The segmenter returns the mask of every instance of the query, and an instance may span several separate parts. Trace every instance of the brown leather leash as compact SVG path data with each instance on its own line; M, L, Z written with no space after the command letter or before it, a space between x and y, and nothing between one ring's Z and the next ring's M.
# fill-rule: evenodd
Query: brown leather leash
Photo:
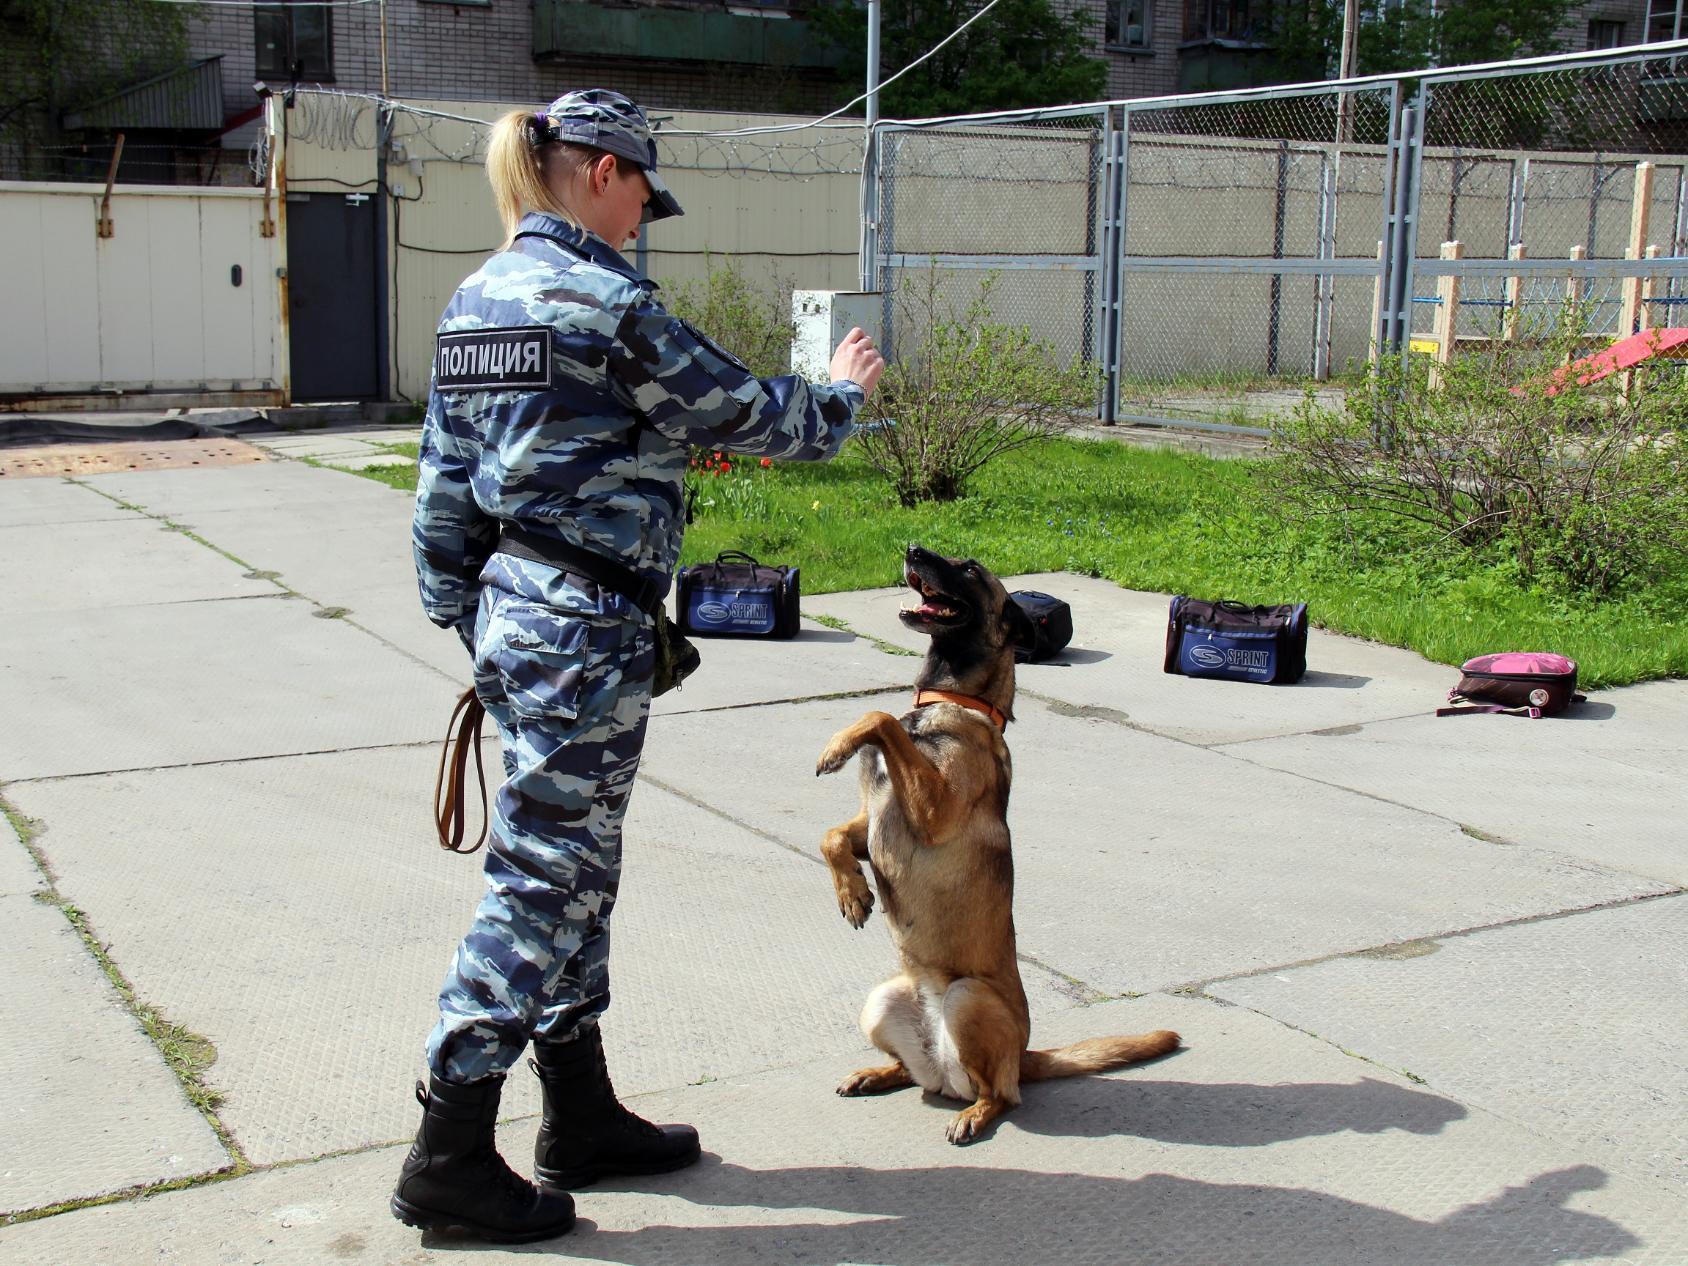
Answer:
M441 752L435 791L435 815L440 847L465 855L477 851L485 841L489 822L485 779L481 749L481 730L485 709L472 686L462 694L453 710ZM480 833L471 846L462 847L466 827L465 800L467 764L472 751L480 790L482 825Z

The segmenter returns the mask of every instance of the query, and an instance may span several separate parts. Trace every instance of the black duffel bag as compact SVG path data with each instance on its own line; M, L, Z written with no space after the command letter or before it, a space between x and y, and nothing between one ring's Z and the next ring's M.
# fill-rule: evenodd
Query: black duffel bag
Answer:
M1009 596L1029 619L1033 635L1031 641L1017 641L1015 648L1016 662L1035 662L1049 659L1067 646L1071 639L1073 631L1071 608L1065 601L1037 591L1012 591Z
M1261 683L1284 684L1298 682L1305 673L1308 620L1306 603L1254 606L1228 600L1206 601L1176 595L1171 602L1163 668L1165 673Z
M793 638L799 630L800 572L796 567L766 566L742 551L724 551L714 561L681 568L675 581L677 623L687 634L768 638Z

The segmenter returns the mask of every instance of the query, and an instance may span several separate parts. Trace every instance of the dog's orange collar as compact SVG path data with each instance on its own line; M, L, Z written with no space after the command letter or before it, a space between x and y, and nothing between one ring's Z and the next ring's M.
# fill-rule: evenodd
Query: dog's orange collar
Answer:
M939 702L948 702L980 713L989 717L999 730L1005 730L1007 718L998 708L983 700L972 696L935 689L918 689L915 695L914 704L916 708Z

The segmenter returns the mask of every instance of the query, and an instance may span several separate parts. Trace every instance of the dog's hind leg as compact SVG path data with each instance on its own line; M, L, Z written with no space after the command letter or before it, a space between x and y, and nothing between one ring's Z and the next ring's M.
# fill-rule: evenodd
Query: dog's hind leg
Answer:
M891 1065L859 1069L838 1086L837 1094L850 1096L881 1093L917 1084L936 1091L942 1078L932 1054L932 1039L922 1001L914 982L905 975L886 981L870 994L860 1017L862 1031L874 1045L897 1061Z
M868 816L865 808L850 821L827 831L821 845L821 853L829 868L834 884L840 912L853 927L862 928L874 905L874 895L865 880L859 862L868 856Z
M974 977L955 980L945 992L937 1054L946 1094L958 1098L974 1097L974 1102L954 1117L946 1133L950 1143L963 1144L976 1140L994 1120L1020 1102L1019 1075L1021 1056L1029 1036L1017 1014L988 982Z

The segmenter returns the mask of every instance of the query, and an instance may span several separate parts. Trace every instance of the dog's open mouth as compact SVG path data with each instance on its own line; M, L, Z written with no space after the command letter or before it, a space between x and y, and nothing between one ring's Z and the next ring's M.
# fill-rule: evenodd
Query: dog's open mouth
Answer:
M967 604L937 588L931 581L920 575L911 567L905 570L905 581L919 599L915 605L902 608L899 614L906 624L955 624L965 620L969 612Z

